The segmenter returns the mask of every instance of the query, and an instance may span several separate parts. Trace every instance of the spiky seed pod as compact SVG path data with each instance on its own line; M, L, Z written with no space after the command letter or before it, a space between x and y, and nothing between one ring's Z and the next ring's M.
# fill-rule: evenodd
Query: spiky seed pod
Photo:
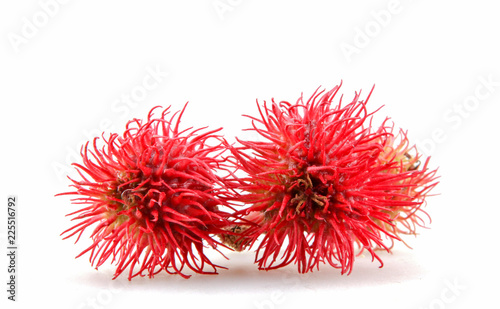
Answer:
M223 209L233 210L227 202L229 194L226 184L226 178L217 176L215 172L225 168L225 164L220 155L225 149L216 133L220 130L188 129L181 131L178 127L186 106L167 120L169 108L162 111L160 117L155 118L156 107L151 110L146 122L136 119L129 122L123 135L111 134L106 140L103 136L104 146L99 149L97 137L92 145L86 144L81 153L83 164L74 164L82 180L71 180L75 191L62 193L76 196L73 203L84 207L70 214L78 223L64 232L65 238L78 235L77 242L85 229L93 227L91 236L93 243L78 256L90 252L90 262L97 268L109 260L116 265L115 278L128 269L128 279L145 274L151 277L163 270L186 277L185 266L196 273L209 274L217 273L217 268L226 268L212 263L203 251L206 245L217 250L218 241L213 239L212 234L226 234L231 214Z
M418 235L416 231L418 226L425 227L425 219L432 220L428 214L422 207L425 203L425 199L437 184L436 170L430 171L428 166L431 158L426 158L424 163L420 162L421 156L414 145L410 147L410 144L406 132L401 130L396 136L391 136L385 141L384 150L379 157L379 164L386 164L392 162L398 162L392 167L387 169L387 173L395 174L414 171L411 176L401 182L402 186L401 190L405 195L396 197L393 199L406 200L411 200L421 202L416 206L402 206L390 209L390 214L396 224L389 225L382 222L387 230L392 229L394 234ZM387 128L389 132L393 133L393 128ZM403 238L399 240L404 242Z
M357 249L366 250L383 265L375 250L381 248L389 251L391 247L385 240L401 240L399 234L403 232L414 233L415 226L424 224L419 216L427 194L435 185L435 171L428 171L428 160L422 167L416 164L420 155L409 155L406 136L396 138L386 120L377 129L372 127L372 113L367 112L366 103L371 94L363 102L357 92L351 103L334 105L333 101L340 85L328 92L316 92L305 103L301 96L295 105L287 102L258 105L260 118L250 117L254 129L265 141L237 141L242 145L231 149L236 162L249 176L240 179L242 194L241 200L250 206L239 212L258 224L241 230L240 236L231 243L240 250L256 246L256 262L260 269L269 270L296 263L300 273L311 271L322 263L327 263L341 270L342 274L351 272Z

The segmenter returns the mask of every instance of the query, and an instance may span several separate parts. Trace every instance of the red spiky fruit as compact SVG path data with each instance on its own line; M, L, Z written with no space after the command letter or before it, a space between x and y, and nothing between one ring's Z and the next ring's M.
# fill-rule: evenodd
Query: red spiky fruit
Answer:
M327 263L341 270L342 274L351 272L357 249L366 250L383 265L375 250L380 248L390 251L392 245L385 240L401 240L400 233L415 233L415 226L424 224L421 208L429 192L436 184L435 171L428 170L428 159L421 167L416 163L421 157L408 144L405 134L394 136L392 127L387 125L387 118L379 128L372 128L372 113L367 112L366 103L372 92L363 102L357 92L352 102L347 104L332 104L340 85L327 93L316 91L306 103L301 96L295 105L287 102L258 105L260 118L248 117L252 119L253 130L259 134L264 141L238 141L242 146L232 147L233 156L240 169L248 174L240 180L240 188L244 193L240 200L250 205L239 213L258 225L241 227L239 238L228 244L240 249L256 246L256 262L260 269L269 270L296 263L300 273L311 271L322 263Z
M91 236L93 243L78 256L90 252L90 262L97 268L108 260L116 264L115 278L128 269L128 279L145 273L151 277L163 270L186 277L185 266L196 273L211 274L217 273L217 268L226 268L212 263L203 251L206 245L217 250L218 241L213 239L212 235L225 233L231 214L221 209L232 209L227 201L229 195L225 178L215 174L226 167L220 155L225 149L216 133L220 130L188 129L179 131L179 123L186 106L183 110L174 114L170 119L166 118L169 108L162 111L160 117L155 118L155 108L151 109L146 122L136 119L129 122L123 135L111 134L107 140L103 136L104 147L98 148L98 138L94 139L92 147L87 143L82 149L83 164L74 164L82 180L72 180L75 191L64 193L77 196L72 201L86 206L70 214L78 223L64 232L65 238L78 234L77 242L85 229L93 227Z

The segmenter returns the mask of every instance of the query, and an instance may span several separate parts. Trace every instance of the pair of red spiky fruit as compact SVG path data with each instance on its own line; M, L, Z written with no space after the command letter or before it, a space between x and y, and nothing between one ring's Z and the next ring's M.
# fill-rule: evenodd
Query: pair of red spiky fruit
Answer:
M90 252L90 262L97 268L110 259L117 265L115 278L128 269L128 278L146 274L151 277L163 270L188 278L186 267L195 273L216 274L220 266L212 263L205 253L205 249L223 247L239 251L256 247L256 259L259 269L269 270L295 263L300 273L311 271L322 263L327 263L345 273L351 272L356 252L366 250L383 265L375 250L382 249L390 251L395 240L401 241L400 234L415 234L415 227L425 225L422 216L429 217L422 209L429 192L436 184L436 170L428 169L428 158L420 165L420 156L409 143L405 132L394 133L387 120L377 127L372 127L372 114L365 109L368 99L361 101L358 92L350 104L332 104L340 85L327 92L317 90L306 103L301 96L295 105L287 102L258 105L260 117L252 118L252 127L265 141L238 141L239 146L230 145L218 133L221 129L209 131L205 128L180 130L178 125L185 108L168 119L169 107L157 118L153 107L145 122L135 119L129 122L123 135L111 134L100 149L97 138L82 148L83 164L75 164L82 180L71 180L75 191L64 193L77 196L72 203L86 205L70 215L80 222L64 232L65 238L78 235L77 241L86 228L93 226L92 244L78 256ZM245 176L236 176L238 170L243 171Z

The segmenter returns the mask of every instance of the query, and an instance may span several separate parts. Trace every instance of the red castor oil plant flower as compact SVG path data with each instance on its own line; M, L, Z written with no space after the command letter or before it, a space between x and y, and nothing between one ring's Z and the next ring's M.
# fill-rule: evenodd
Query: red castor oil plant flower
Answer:
M186 266L196 273L215 274L220 266L213 264L204 253L205 244L215 249L220 243L212 238L211 234L225 234L232 214L221 210L226 208L233 212L227 201L229 195L226 185L226 178L217 176L215 172L226 167L220 155L225 149L216 133L221 129L205 132L200 129L179 131L179 123L186 106L182 111L173 115L170 119L166 118L169 108L163 110L160 118L154 118L156 108L151 109L146 122L136 119L129 122L123 135L111 134L100 149L97 144L98 138L94 139L92 147L88 142L82 150L83 164L74 164L82 180L72 180L75 191L62 194L76 195L72 202L86 206L70 214L78 223L64 232L65 238L78 235L77 242L85 229L94 226L91 236L93 243L78 256L90 252L90 262L97 268L108 260L117 265L114 279L128 269L128 280L138 275L143 276L144 272L151 277L163 270L189 278L183 271ZM209 146L208 140L216 141L215 146Z
M252 226L233 226L232 230L240 233L238 238L233 237L227 244L239 250L257 245L255 261L260 269L269 270L295 263L300 273L311 271L322 263L327 263L341 270L342 274L351 272L356 253L366 250L384 266L375 249L391 250L394 240L402 240L399 234L415 234L415 226L423 226L428 215L421 209L429 192L436 184L436 170L430 171L428 167L428 159L420 166L420 156L414 147L410 147L404 131L395 136L392 127L387 125L387 118L378 129L372 127L372 113L367 113L366 104L371 93L364 102L357 92L352 102L347 104L332 104L340 85L325 93L316 91L306 103L301 96L295 105L286 102L258 105L260 118L251 117L254 131L262 137L264 141L238 141L242 146L230 147L236 163L248 175L240 179L241 201L250 206L238 212L256 224Z

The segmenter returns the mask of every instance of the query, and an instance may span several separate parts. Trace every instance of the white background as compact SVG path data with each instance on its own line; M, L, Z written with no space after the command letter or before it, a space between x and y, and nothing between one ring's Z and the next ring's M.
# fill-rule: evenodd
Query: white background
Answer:
M33 308L50 305L55 308L181 308L309 308L320 306L327 308L498 308L497 278L500 274L497 258L499 215L499 115L500 79L499 8L491 1L272 1L245 0L165 1L2 1L0 5L0 39L1 191L0 232L2 249L6 246L6 195L15 194L19 197L19 270L18 303L6 301L7 254L0 254L1 308ZM121 132L127 119L144 117L151 107L172 105L174 111L190 101L183 126L224 127L224 135L231 140L250 124L240 114L256 114L255 99L295 101L302 91L308 97L318 86L331 88L342 80L346 99L362 88L365 95L376 84L369 106L372 110L385 105L379 113L392 118L426 154L432 155L431 166L439 167L440 183L434 192L442 194L428 199L427 209L434 221L419 237L406 239L413 249L397 244L393 254L380 254L386 265L381 269L366 256L357 259L351 276L341 276L338 270L325 266L315 273L296 275L296 266L272 272L258 271L251 253L227 253L230 261L213 258L231 268L217 276L194 276L188 280L162 273L153 279L137 278L128 283L125 275L112 282L113 266L93 270L87 258L73 259L88 243L86 239L74 246L72 240L61 241L60 233L72 224L64 215L76 209L66 197L54 198L54 194L68 190L67 175L82 143L103 131ZM142 84L152 70L160 71L155 84L143 92ZM123 96L134 96L131 106L122 101Z

